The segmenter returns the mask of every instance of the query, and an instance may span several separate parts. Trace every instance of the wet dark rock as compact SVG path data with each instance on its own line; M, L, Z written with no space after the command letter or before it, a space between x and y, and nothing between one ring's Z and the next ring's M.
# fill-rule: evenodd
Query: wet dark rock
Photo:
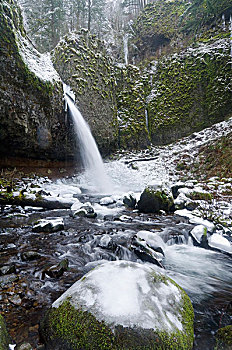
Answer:
M124 203L126 207L133 209L136 207L136 202L137 202L135 197L134 197L133 193L129 193L125 195L123 199L123 203Z
M21 344L21 345L16 347L16 350L33 350L33 348L31 344L29 343L25 343Z
M179 193L178 191L181 187L182 188L186 187L185 183L179 182L173 185L172 186L171 188L172 194L175 200L177 198Z
M27 252L23 252L20 254L22 261L30 261L34 260L39 259L41 258L41 254L36 251L25 251Z
M61 277L64 273L64 272L68 270L69 263L68 259L64 259L57 265L51 267L43 271L42 275L42 279L44 279L46 275L52 278L57 278Z
M166 212L173 212L175 208L174 209L174 204L173 197L165 190L160 189L160 190L153 189L152 187L147 187L143 192L138 203L138 208L140 212L147 213L157 213L161 210L163 210Z
M15 294L16 295L9 296L8 299L12 304L16 306L20 306L22 302L22 300L19 295Z
M48 233L52 232L56 232L64 229L64 222L62 218L51 218L47 219L42 219L32 227L33 232L48 232Z
M6 288L11 285L15 282L17 282L19 278L17 275L13 274L9 275L3 276L0 277L0 287L2 288Z
M16 273L16 268L14 264L10 264L12 265L7 265L0 267L0 276L3 275L13 274Z
M137 256L140 259L145 262L148 262L156 265L162 268L163 268L162 262L161 262L164 255L163 251L161 247L157 247L158 250L155 250L148 246L145 241L139 240L137 236L133 237L132 242L130 248Z

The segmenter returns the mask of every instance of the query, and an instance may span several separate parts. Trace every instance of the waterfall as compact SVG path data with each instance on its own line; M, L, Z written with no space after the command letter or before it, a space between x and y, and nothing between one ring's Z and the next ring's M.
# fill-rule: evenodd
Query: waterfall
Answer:
M124 50L124 55L125 65L128 65L128 34L125 34L123 38Z
M226 25L225 18L225 14L222 14L222 27L225 32L226 29Z
M231 51L231 59L232 57L232 15L230 15L230 37Z
M146 126L148 133L149 131L149 124L148 113L147 109L145 109L145 114Z
M65 102L67 105L72 118L73 119L75 132L79 141L81 157L85 170L90 177L92 182L95 184L97 190L102 192L107 193L112 191L112 187L109 179L106 173L103 162L102 158L99 151L88 124L86 122L70 96L70 94L64 88L65 94Z

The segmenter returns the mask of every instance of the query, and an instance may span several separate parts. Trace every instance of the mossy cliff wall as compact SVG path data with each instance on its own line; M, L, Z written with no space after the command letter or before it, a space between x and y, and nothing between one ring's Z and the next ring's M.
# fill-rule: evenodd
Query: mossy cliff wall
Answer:
M54 65L64 82L71 86L76 96L76 102L83 116L90 126L92 132L96 140L100 150L104 154L108 154L117 147L118 137L118 132L116 111L115 88L115 78L111 59L107 54L104 45L97 37L82 29L80 32L71 34L63 38L54 50L52 54Z
M0 65L1 69L0 80L0 150L1 158L12 156L41 159L63 159L72 157L72 153L70 143L66 142L67 129L65 123L62 95L62 85L58 78L54 79L47 79L44 72L44 78L35 74L26 62L26 57L35 61L34 66L37 67L37 61L41 61L41 55L34 49L32 44L27 39L23 24L21 12L19 8L14 0L5 0L0 2Z
M150 124L151 139L154 144L159 144L171 142L194 131L198 131L215 123L223 120L232 115L232 94L230 44L230 40L226 38L199 44L189 48L181 53L172 55L161 60L155 63L152 80L151 91L147 98L147 105Z

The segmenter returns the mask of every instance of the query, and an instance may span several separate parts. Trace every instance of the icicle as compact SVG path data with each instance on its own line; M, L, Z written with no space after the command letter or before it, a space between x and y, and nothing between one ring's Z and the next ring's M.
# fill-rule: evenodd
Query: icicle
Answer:
M222 27L225 32L226 29L226 25L225 18L225 14L222 14Z

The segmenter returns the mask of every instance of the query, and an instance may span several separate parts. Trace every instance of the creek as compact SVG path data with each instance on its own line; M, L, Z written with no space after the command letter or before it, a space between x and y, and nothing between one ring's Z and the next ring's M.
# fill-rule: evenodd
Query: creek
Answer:
M124 194L133 191L133 195L138 198L146 185L150 184L154 186L162 184L169 186L179 179L174 164L175 157L182 152L192 154L193 137L171 146L158 147L136 153L117 154L116 159L105 163L105 170L112 182L112 187L102 191L102 187L95 181L96 173L87 171L72 177L52 181L47 178L23 178L20 185L28 189L31 185L34 192L42 190L47 196L61 201L80 202L92 208L97 215L96 217L75 217L70 209L60 209L48 210L43 208L15 206L10 205L2 207L0 218L0 243L1 249L0 266L11 267L10 272L0 277L2 290L0 304L6 318L13 340L18 344L26 340L30 342L35 349L39 349L38 329L40 320L51 303L84 274L103 261L110 261L119 259L134 261L144 264L152 264L139 256L133 246L133 239L140 230L158 234L162 238L164 255L162 262L164 268L159 268L184 288L193 303L195 315L195 350L212 350L214 345L214 335L217 329L231 323L231 312L229 306L231 299L232 266L231 255L194 246L190 233L196 224L184 216L176 214L144 214L124 206L123 202ZM64 227L56 232L37 232L32 228L39 219L63 218ZM194 137L195 147L197 142L201 144L207 137L207 132L212 136L212 131L207 130ZM58 269L62 261L68 261L68 268ZM196 180L188 180L188 184L198 185ZM221 228L215 225L216 232L220 232ZM223 131L222 124L218 128Z

